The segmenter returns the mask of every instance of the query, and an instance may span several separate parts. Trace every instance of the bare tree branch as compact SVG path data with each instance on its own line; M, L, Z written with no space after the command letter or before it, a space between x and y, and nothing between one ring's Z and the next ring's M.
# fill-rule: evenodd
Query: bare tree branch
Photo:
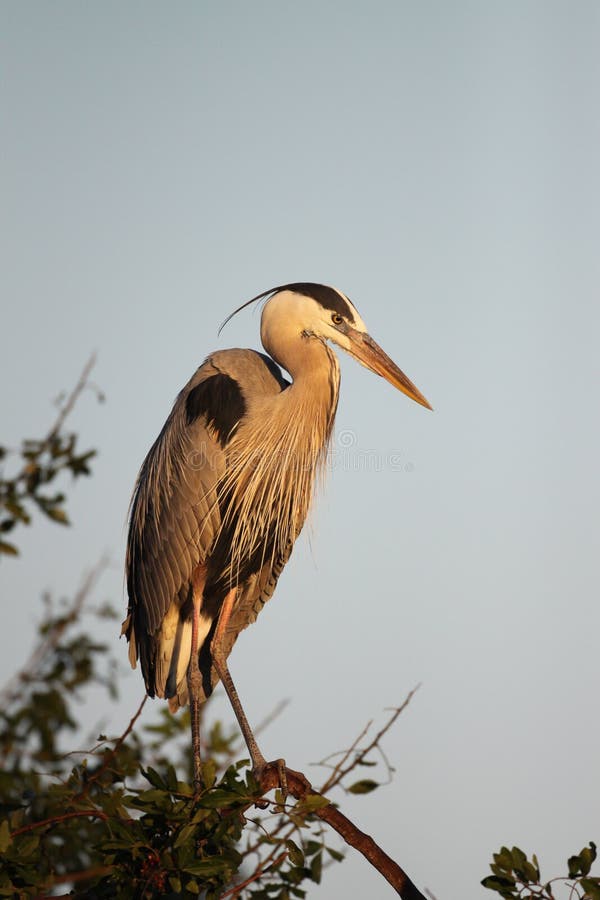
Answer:
M302 773L286 768L287 786L290 794L300 801L310 798L318 798L326 804L310 810L339 833L345 842L359 851L382 875L396 891L403 900L427 900L413 883L401 866L385 853L370 836L361 831L357 826L334 806L321 794L313 789L310 783ZM269 764L262 775L260 781L261 792L265 793L280 786L279 768L277 764Z
M345 751L339 763L335 766L331 775L321 787L321 792L323 793L338 785L344 777L358 765L364 762L369 754L375 749L379 750L390 772L391 768L380 746L381 739L393 725L404 710L406 709L420 685L419 684L410 691L401 705L394 709L390 717L366 747L361 750L356 750L358 744L367 733L373 722L367 724L347 751ZM354 753L354 759L351 758ZM322 764L326 763L325 759Z
M66 419L73 409L80 395L89 384L89 375L96 362L96 354L92 353L85 365L75 386L63 402L59 405L59 413L45 440L45 444L49 445L54 437L59 433Z
M91 809L89 810L78 810L64 813L42 820L33 822L12 831L11 838L43 827L50 826L75 818L95 818L106 822L109 818L108 814L98 809Z
M250 876L221 895L220 900L231 897L238 897L244 889L253 883L261 879L272 867L277 865L284 860L288 853L287 849L278 853L279 848L275 847L267 857L261 862Z

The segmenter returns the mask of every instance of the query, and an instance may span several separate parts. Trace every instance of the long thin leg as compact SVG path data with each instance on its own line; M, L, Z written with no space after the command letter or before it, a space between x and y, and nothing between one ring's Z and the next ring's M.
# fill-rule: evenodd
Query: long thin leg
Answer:
M224 600L219 615L217 626L211 644L211 652L212 660L218 675L227 693L249 751L254 771L260 771L266 766L267 762L259 748L244 711L236 689L228 669L223 649L223 639L233 608L237 589L233 588L229 591Z
M193 777L194 791L197 796L202 788L200 733L200 709L201 705L200 696L202 684L202 677L199 667L199 652L198 639L200 610L203 588L203 580L194 578L192 628L191 653L187 673L187 680L189 699L193 761Z

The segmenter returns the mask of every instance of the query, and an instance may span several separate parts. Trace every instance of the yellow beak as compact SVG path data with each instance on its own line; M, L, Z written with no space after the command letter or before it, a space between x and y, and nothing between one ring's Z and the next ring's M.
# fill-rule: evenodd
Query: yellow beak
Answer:
M349 329L347 335L350 341L348 352L363 365L375 373L381 376L411 399L428 409L432 409L431 405L423 395L375 341L367 334L354 329Z

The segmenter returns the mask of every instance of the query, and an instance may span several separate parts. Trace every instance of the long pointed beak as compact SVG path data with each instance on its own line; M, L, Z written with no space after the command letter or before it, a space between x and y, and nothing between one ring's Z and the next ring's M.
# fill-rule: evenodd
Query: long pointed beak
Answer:
M347 349L350 354L368 369L381 376L411 399L423 406L431 410L431 405L416 387L375 341L367 334L354 329L350 329L347 333L350 343Z

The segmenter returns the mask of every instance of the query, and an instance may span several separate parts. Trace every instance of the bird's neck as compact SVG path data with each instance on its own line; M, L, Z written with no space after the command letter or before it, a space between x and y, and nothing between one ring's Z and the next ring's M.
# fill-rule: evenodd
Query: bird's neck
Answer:
M297 420L301 415L307 433L311 430L322 438L320 443L324 444L328 442L337 408L340 380L340 369L336 355L326 343L314 338L305 338L303 342L301 354L296 354L292 364L286 367L293 380L291 385L282 393L281 398L290 418Z
M333 351L315 339L307 339L300 358L298 347L294 360L296 365L287 365L283 353L277 360L293 377L293 383L279 394L264 396L255 407L251 422L242 424L234 434L228 446L231 460L225 486L231 485L233 517L237 523L231 542L231 556L233 567L252 552L261 541L271 547L271 561L284 558L301 530L311 503L315 479L324 472L337 404L339 384L339 365Z

